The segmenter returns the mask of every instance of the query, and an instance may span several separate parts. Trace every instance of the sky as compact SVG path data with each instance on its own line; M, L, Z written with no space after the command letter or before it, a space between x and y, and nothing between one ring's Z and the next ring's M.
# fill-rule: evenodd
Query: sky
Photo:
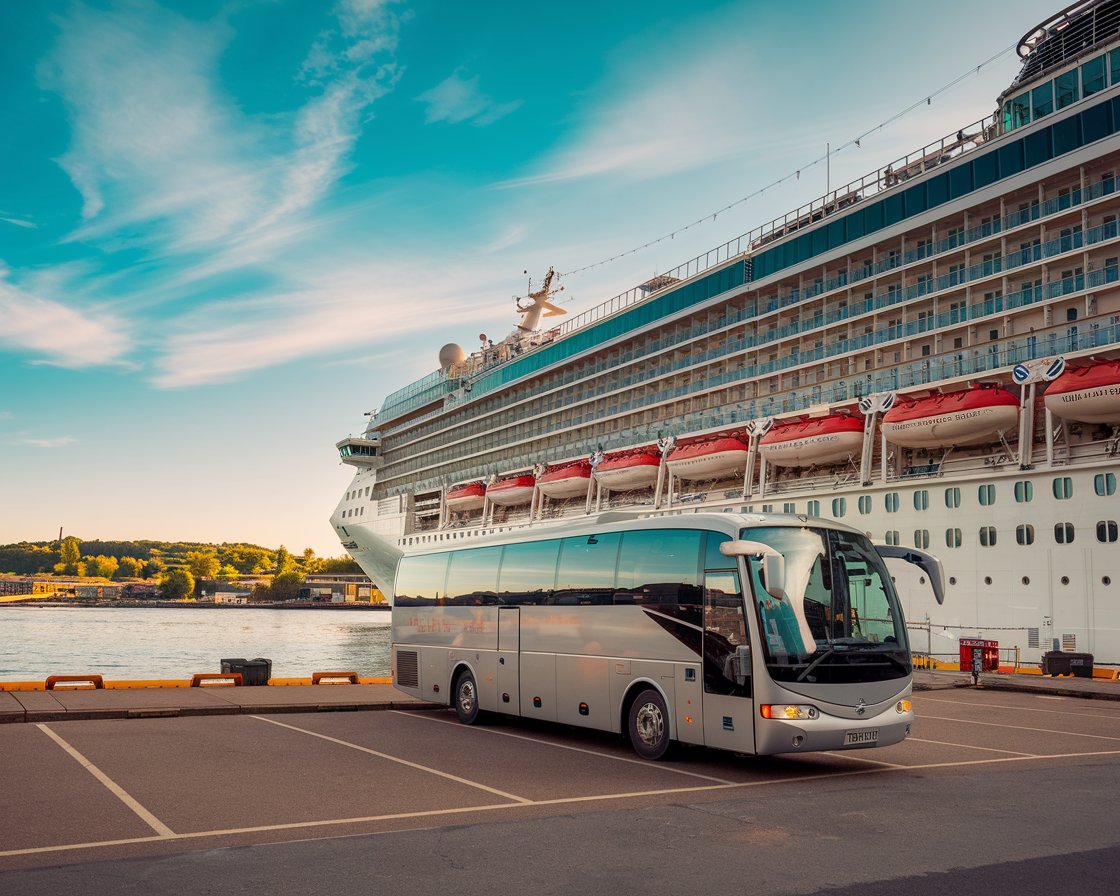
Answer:
M557 4L294 0L223 0L42 2L0 2L0 543L57 539L59 529L80 538L248 542L342 555L328 518L354 471L339 462L334 442L358 432L387 394L438 368L438 350L451 341L473 350L481 332L500 339L517 323L512 300L553 266L561 273L563 306L576 314L991 113L1019 68L1012 46L1063 4L945 0L931 7L872 0L768 3L653 0Z

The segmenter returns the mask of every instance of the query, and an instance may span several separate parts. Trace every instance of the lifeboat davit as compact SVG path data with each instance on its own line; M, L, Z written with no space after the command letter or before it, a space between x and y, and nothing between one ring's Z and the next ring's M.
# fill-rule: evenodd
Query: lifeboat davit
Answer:
M447 494L445 499L447 507L453 511L467 511L481 509L484 504L486 490L482 484L477 482L451 489Z
M861 419L845 414L834 414L825 417L776 424L759 440L759 450L763 458L769 463L780 466L806 466L844 460L848 456L861 453L865 425Z
M557 499L565 499L586 496L589 487L591 475L591 466L589 461L584 460L569 464L559 466L544 473L538 478L537 483L540 492L550 498Z
M1044 402L1046 409L1058 417L1087 423L1114 424L1120 423L1120 360L1105 360L1083 367L1069 368L1046 387Z
M491 502L500 506L513 506L531 502L535 481L534 476L526 474L496 481L486 487L485 495Z
M668 455L667 466L670 472L679 478L689 480L717 479L744 470L748 454L748 445L734 437L722 437L674 448Z
M603 488L613 491L622 491L648 487L655 484L660 466L660 455L652 449L635 451L606 456L594 469L594 476Z
M936 395L914 400L900 400L883 416L882 432L890 443L910 448L942 448L981 444L996 440L999 434L1017 429L1019 416L1019 398L1008 390L998 387L977 387L970 390Z

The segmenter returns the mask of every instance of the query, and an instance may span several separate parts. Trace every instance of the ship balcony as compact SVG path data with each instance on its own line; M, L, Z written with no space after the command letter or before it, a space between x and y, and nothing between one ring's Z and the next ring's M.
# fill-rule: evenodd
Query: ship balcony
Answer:
M376 469L381 466L383 459L380 453L380 438L348 437L336 443L342 462L362 468Z

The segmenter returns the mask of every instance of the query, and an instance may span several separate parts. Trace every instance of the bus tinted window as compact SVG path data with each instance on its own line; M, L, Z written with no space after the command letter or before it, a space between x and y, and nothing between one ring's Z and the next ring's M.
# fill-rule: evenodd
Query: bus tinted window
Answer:
M559 540L548 540L505 545L503 554L498 587L499 602L503 604L539 604L548 602L551 598L555 581L557 558L560 544Z
M614 593L614 603L632 603L656 607L663 612L699 625L701 621L700 553L704 533L697 530L643 530L624 533L618 560L617 588Z
M611 604L616 580L616 570L620 537L619 533L571 537L562 540L557 574L555 602L559 604Z
M502 547L480 547L456 552L451 555L450 569L447 584L447 604L472 605L472 606L493 605L497 603L497 586L499 563L502 551Z
M446 595L444 590L448 560L448 554L433 554L402 558L397 576L397 595L394 604L402 606L430 605Z
M720 544L731 541L731 537L717 532L707 532L704 570L737 569L736 558L722 555L720 551Z

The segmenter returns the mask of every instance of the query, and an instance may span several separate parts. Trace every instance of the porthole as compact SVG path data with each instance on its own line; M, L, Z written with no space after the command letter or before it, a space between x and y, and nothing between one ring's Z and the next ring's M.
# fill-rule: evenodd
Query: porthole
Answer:
M1063 586L1068 585L1070 581L1068 576L1062 576L1060 580L1060 581Z
M1022 578L1022 583L1025 587L1026 586L1030 584L1030 580L1029 577L1025 576L1023 577Z
M993 580L990 576L986 576L983 582L987 585L991 585Z
M952 585L956 585L956 580L955 576L950 576L949 580L949 584Z
M919 580L919 584L923 585L926 584L926 579L924 576L920 576Z
M1111 584L1111 577L1106 575L1102 577L1101 581L1103 585L1107 586Z

